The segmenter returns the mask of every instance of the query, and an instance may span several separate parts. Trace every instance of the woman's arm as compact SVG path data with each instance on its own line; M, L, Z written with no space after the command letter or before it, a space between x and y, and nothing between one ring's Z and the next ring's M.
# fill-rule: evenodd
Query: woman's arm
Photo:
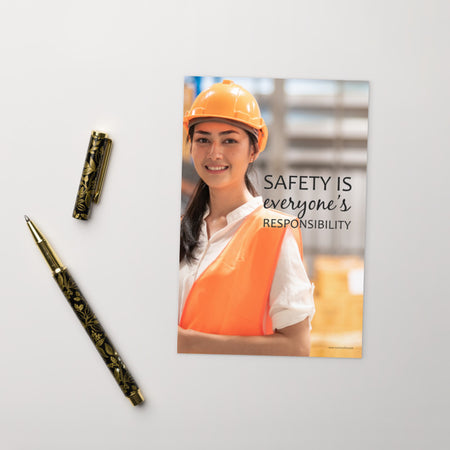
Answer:
M297 356L309 356L310 348L310 332L309 317L301 322L278 330L272 335L260 336L236 336L220 335L204 333L192 330L188 330L178 327L178 353L185 353L228 354L253 355L274 355Z

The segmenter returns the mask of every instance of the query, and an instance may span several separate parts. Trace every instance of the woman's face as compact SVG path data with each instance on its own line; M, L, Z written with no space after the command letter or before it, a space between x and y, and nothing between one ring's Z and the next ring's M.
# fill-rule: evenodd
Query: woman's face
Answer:
M244 179L249 163L254 161L258 155L253 147L250 143L250 139L246 131L239 127L224 123L223 122L205 122L195 125L192 142L191 150L191 154L197 173L210 188L245 188L245 183Z

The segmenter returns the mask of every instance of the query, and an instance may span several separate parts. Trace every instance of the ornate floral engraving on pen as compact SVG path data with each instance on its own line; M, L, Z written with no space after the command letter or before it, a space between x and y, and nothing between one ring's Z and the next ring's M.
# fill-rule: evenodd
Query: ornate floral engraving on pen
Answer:
M39 249L50 268L53 275L58 285L97 349L122 391L134 406L141 404L145 400L141 392L133 378L125 366L109 340L105 332L94 313L92 312L77 285L62 262L44 236L27 215L25 219L31 233Z
M138 387L134 379L128 371L95 315L90 308L78 287L66 268L53 275L55 279L75 313L93 342L98 351L119 385L123 393L129 398L137 395Z
M111 144L111 140L107 138L105 134L93 132L90 138L89 145L84 165L73 213L73 217L78 219L87 220L89 216L92 201L96 201L96 195L98 198L98 188L101 181L101 171L102 165L107 163L107 158Z

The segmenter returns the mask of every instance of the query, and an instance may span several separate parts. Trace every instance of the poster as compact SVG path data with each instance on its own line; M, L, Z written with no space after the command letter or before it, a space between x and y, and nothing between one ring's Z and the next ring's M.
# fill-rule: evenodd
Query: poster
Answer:
M284 353L265 344L276 335L284 339L283 330L295 330L294 338L303 339L309 349L298 351L297 356L360 358L362 353L363 294L364 290L364 260L369 83L365 81L223 77L190 77L184 79L184 116L192 114L192 104L200 93L231 82L252 95L257 103L268 134L264 149L251 162L252 169L249 176L265 211L275 210L277 215L264 219L263 227L289 229L291 234L301 233L301 262L311 285L312 309L307 298L301 306L296 305L298 295L278 301L278 294L286 288L277 289L276 299L272 300L273 283L272 279L262 326L263 332L256 336L249 326L244 337L228 331L224 336L215 330L196 337L210 339L206 347L199 347L198 353L276 354L293 354L288 350ZM196 267L187 274L181 269L178 325L179 343L178 352L196 353L195 346L188 351L179 341L195 338L195 326L184 327L183 316L191 298L183 277L193 277L187 285L193 288L218 255L222 256L234 237L205 265L201 261L215 242L207 225L206 239L197 255ZM193 139L188 137L185 129L183 145L181 212L184 216L200 178L192 153ZM252 284L255 291L265 279L242 276L229 278L240 296L243 288L253 292L247 285ZM216 155L215 180L231 172L226 156ZM206 292L199 294L211 299L222 298L226 283L219 293L214 284L204 282ZM276 273L280 272L281 283L287 287L291 265L278 263ZM299 330L295 315L309 325ZM244 314L238 321L249 323L254 319ZM217 315L226 316L226 308L221 304ZM222 262L227 267L235 266L229 257ZM283 327L266 327L272 320ZM267 260L264 255L252 265L259 268L260 260ZM248 238L239 243L241 249L248 244ZM207 137L202 145L214 145ZM238 121L246 116L237 113ZM248 256L243 249L238 255ZM212 309L207 313L212 317L215 313ZM217 130L226 128L224 123ZM242 305L247 301L240 298ZM273 258L281 257L279 252Z

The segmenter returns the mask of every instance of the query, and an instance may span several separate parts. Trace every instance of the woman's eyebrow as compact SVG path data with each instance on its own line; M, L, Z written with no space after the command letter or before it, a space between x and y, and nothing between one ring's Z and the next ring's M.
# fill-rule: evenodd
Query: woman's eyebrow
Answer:
M233 130L227 130L219 133L219 135L227 135L233 133L239 134L237 131ZM199 133L197 134L207 135L211 135L211 133L206 131L200 130L196 130L195 129L194 134Z

